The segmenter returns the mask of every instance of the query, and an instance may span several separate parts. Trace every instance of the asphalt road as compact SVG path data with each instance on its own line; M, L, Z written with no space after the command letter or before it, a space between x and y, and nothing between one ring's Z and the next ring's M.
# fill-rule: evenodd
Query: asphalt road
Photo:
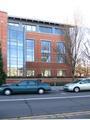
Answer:
M52 118L53 117L54 119L55 115L58 117L56 118L79 118L90 118L90 91L88 92L72 93L74 92L55 91L57 92L53 91L55 92L48 93L43 95L33 94L16 95L8 96L0 95L0 119L11 118L21 117L25 117L29 116L33 118L37 118L41 116L41 117L46 118L44 117L48 118L44 115L46 115ZM50 116L50 115L54 115L54 116Z

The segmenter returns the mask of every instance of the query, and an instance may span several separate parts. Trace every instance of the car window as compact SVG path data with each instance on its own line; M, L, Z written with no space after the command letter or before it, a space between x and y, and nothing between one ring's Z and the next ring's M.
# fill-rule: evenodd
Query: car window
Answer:
M28 85L36 85L36 81L28 81Z
M90 83L90 79L86 80L89 82L87 83Z
M88 80L83 80L79 83L84 84L88 83Z
M81 81L82 80L75 80L71 83L77 83Z
M27 81L23 81L19 83L17 84L19 85L27 85Z

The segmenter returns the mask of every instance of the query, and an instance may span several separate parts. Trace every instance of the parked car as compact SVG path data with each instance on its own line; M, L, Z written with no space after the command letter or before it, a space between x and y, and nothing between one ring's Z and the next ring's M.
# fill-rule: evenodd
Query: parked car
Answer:
M82 79L76 80L72 82L65 85L64 86L64 90L67 91L71 91L78 92L84 90L90 90L90 78L86 78Z
M39 80L26 80L22 81L18 83L9 84L5 84L1 86L0 87L0 93L1 93L5 95L10 95L14 93L32 93L36 92L40 94L42 94L46 92L46 91L50 91L51 89L50 85L46 83L44 83Z

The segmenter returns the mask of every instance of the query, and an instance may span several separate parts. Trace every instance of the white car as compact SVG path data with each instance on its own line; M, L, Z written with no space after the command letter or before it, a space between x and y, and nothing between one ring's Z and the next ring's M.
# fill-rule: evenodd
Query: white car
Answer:
M69 83L65 85L64 86L64 90L67 91L71 91L78 92L84 90L90 90L90 79L88 78L84 78L86 79L81 79L71 82L73 83Z

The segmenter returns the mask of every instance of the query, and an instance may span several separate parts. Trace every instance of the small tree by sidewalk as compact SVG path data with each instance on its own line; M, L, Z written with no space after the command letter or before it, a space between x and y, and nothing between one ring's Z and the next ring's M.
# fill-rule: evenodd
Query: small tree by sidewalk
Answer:
M2 56L1 43L0 45L0 85L4 84L6 82L6 78L7 76L3 69L3 61Z

